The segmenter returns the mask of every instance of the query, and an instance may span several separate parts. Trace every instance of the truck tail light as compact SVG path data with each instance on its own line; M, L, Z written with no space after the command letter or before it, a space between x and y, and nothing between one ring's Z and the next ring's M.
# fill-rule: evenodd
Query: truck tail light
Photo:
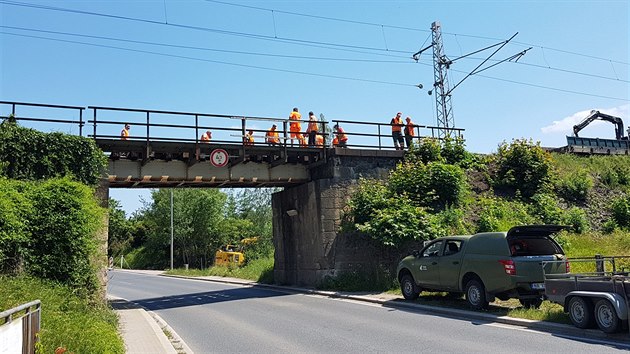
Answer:
M513 260L499 260L499 264L500 262L503 266L506 274L511 275L516 275L516 268Z
M565 261L566 273L570 273L571 271L570 262L567 260Z

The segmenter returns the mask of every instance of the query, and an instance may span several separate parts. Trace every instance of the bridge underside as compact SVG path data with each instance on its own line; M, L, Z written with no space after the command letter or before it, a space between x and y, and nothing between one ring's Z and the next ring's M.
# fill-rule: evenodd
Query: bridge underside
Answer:
M152 142L148 144L144 141L129 141L97 139L97 145L110 156L107 173L110 188L214 187L285 187L302 184L311 180L310 169L325 163L326 153L325 149L287 147L227 145L223 144L201 144L174 142ZM214 167L209 160L209 156L212 151L219 148L227 150L230 158L228 164L223 167Z

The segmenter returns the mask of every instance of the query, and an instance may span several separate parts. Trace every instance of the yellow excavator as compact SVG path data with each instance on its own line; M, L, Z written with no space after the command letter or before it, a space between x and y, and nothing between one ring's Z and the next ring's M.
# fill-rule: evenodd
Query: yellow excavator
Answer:
M240 266L245 263L245 258L244 249L248 246L258 241L258 237L253 237L249 238L246 238L240 241L238 245L224 245L219 248L216 252L214 265L217 266L230 266L228 265Z

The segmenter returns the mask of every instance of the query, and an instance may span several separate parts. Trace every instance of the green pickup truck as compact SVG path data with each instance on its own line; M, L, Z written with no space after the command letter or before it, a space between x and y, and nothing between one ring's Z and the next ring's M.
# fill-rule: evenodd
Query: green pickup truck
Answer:
M475 309L485 309L495 297L504 300L517 297L525 307L537 307L541 304L544 293L544 279L542 261L566 261L546 264L546 273L568 273L569 265L561 246L550 236L567 227L555 225L529 225L514 227L506 232L490 232L464 236L452 236L435 239L426 245L422 250L404 258L398 266L397 272L403 295L408 300L415 300L423 290L464 293L468 304Z

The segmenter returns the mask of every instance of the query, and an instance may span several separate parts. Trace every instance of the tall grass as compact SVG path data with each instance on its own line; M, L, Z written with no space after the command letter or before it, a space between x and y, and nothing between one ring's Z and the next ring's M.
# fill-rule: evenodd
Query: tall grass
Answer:
M243 267L229 266L214 266L203 270L193 269L186 270L181 268L167 271L166 274L193 276L212 276L231 277L256 281L260 283L264 283L269 284L273 283L273 271L274 261L273 257L267 257L249 261Z
M95 304L82 297L77 297L69 287L38 279L25 277L14 277L0 276L0 311L4 311L24 303L38 299L41 300L41 328L40 332L41 346L39 353L54 353L56 348L61 347L73 353L125 353L124 343L117 330L118 320L116 314L105 304Z

